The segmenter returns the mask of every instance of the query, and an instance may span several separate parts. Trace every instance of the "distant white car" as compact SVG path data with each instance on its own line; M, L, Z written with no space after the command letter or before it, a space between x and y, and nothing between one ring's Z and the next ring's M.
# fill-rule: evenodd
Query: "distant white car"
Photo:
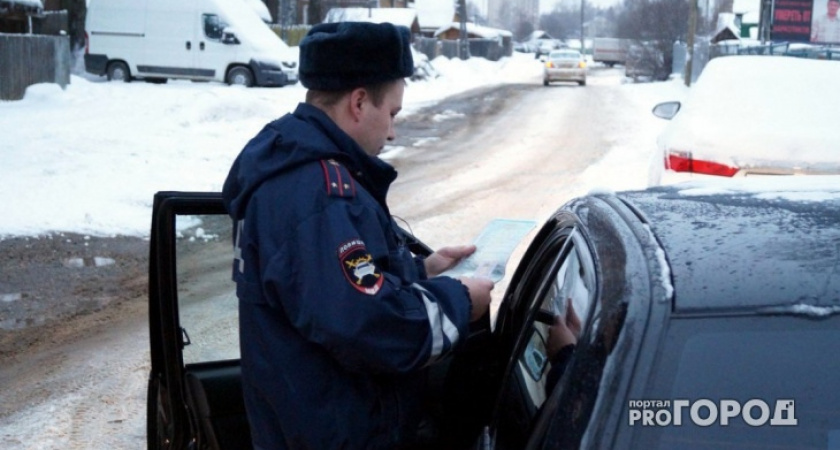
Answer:
M586 84L586 63L584 57L579 51L571 49L552 50L544 64L544 70L543 83L546 87L552 82L560 81L575 82L582 86Z
M777 56L727 56L712 59L690 90L685 102L669 102L656 105L653 110L656 116L672 120L658 138L656 152L652 155L649 173L649 185L671 184L682 181L707 177L727 177L785 175L840 174L840 119L837 112L840 107L840 90L836 87L840 76L840 62Z

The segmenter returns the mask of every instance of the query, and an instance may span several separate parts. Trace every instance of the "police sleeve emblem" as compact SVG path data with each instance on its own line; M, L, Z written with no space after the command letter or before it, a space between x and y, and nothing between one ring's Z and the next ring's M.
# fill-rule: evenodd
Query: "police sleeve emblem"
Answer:
M340 245L338 250L339 260L343 272L346 278L355 289L365 294L374 295L378 293L384 281L384 277L376 265L374 264L372 255L368 252L363 241L356 239Z

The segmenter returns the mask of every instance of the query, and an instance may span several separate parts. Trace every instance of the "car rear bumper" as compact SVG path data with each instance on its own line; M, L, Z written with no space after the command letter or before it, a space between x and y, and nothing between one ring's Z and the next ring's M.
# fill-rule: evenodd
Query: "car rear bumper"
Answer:
M84 60L85 68L86 72L97 75L104 75L107 69L108 57L102 54L84 54Z
M571 69L551 68L544 71L544 80L549 81L576 81L578 82L586 80L586 70L577 68Z

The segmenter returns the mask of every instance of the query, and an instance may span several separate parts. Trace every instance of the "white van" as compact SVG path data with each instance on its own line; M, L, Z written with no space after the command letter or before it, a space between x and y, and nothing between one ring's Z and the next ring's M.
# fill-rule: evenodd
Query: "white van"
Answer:
M259 17L245 0L90 0L87 11L86 22L87 47L84 60L86 72L98 75L107 75L108 79L129 81L138 78L162 82L169 78L224 82L237 85L281 86L298 82L297 54L284 43Z

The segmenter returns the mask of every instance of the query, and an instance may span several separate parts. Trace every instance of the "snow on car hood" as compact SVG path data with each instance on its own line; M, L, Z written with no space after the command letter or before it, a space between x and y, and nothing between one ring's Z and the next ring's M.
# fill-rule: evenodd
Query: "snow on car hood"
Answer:
M840 131L837 113L840 102L840 89L836 86L840 76L840 62L776 56L728 56L712 59L705 68L696 84L692 86L680 111L659 137L659 147L669 150L690 151L695 159L710 160L744 168L760 166L807 168L834 172L840 170Z

